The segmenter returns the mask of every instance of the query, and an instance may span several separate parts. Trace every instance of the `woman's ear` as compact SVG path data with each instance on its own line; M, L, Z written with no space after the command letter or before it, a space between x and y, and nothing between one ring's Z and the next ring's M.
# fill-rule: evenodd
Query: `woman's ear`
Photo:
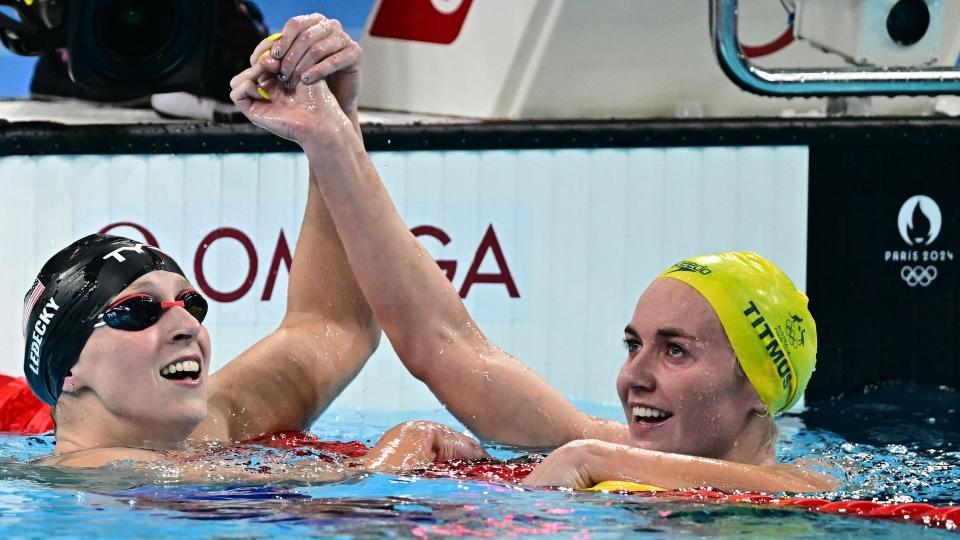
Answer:
M62 393L75 393L86 386L82 376L76 375L71 371L66 375L62 388Z
M770 414L768 407L764 404L760 403L762 404L758 407L754 407L753 412L757 417L762 418L769 416Z
M753 411L756 416L761 418L766 417L771 415L771 412L767 404L754 392L751 401L751 407Z
M770 411L768 406L760 397L749 381L744 375L743 381L745 382L747 395L747 403L755 416L763 418L770 415Z

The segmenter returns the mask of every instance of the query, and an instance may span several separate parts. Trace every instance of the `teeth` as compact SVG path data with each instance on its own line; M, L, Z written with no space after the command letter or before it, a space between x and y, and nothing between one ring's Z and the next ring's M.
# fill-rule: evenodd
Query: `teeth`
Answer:
M632 409L633 416L643 418L652 418L667 417L668 413L664 411L654 408L642 407L638 406L634 406Z
M179 361L166 366L160 370L160 375L167 375L174 374L178 372L200 372L200 362L189 360L187 361Z

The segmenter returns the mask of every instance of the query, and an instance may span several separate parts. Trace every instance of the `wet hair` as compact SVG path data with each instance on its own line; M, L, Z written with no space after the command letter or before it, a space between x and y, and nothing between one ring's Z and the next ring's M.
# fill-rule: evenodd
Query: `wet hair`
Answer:
M77 361L101 314L115 296L140 277L152 271L163 270L183 275L183 271L170 257L158 249L130 239L111 235L93 234L76 241L54 255L45 263L25 296L22 328L24 339L24 371L31 389L38 398L51 406L55 405L61 393L64 379Z
M735 364L735 373L739 380L748 380L747 376L738 358Z

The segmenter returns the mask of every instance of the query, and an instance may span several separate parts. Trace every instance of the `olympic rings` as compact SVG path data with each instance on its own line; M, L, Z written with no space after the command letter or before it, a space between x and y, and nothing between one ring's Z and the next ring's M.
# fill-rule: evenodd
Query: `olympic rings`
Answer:
M933 265L925 267L919 265L914 267L908 266L901 267L900 277L906 282L908 286L913 287L918 286L925 287L929 285L937 278L938 274L937 268Z

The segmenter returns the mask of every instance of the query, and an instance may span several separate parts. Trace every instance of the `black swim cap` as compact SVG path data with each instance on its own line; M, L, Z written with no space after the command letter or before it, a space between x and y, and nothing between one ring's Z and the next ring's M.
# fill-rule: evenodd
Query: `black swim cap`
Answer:
M77 241L57 253L46 262L24 298L23 333L25 340L24 371L32 391L43 401L53 406L59 397L65 377L75 364L101 313L110 303L113 298L141 276L156 270L163 270L184 275L179 266L167 255L157 249L137 241L117 236L92 234Z

